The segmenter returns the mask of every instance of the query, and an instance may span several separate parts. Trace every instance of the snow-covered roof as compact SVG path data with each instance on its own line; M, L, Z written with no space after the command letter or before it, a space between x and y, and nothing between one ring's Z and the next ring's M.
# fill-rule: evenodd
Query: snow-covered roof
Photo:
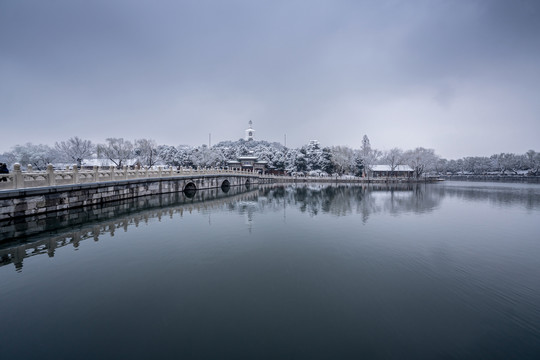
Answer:
M258 158L258 156L240 156L239 155L238 160L257 160Z
M372 171L384 171L388 172L392 171L390 165L373 165L372 167ZM410 167L411 166L406 165L399 165L395 167L394 171L399 172L409 172L414 170Z

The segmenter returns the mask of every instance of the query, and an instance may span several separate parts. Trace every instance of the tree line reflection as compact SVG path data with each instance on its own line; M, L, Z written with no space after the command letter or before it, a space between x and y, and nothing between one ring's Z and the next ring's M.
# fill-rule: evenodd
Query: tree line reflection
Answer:
M295 185L264 185L250 190L244 187L232 187L226 192L220 189L198 191L190 198L181 193L164 194L157 196L138 198L34 217L30 217L18 222L3 222L0 227L0 266L13 264L18 272L23 268L23 258L43 254L53 257L57 248L70 245L77 249L81 241L91 239L98 241L101 234L113 235L120 230L126 231L132 227L156 218L160 221L162 217L183 216L184 212L197 212L223 209L245 215L249 230L259 213L282 211L286 217L286 208L297 208L299 212L314 217L324 214L339 216L359 215L364 224L376 213L387 213L394 215L432 212L439 208L444 198L455 198L467 201L482 202L503 206L522 206L528 209L540 210L540 187L532 185L498 186L466 186L439 184L403 184L359 186L355 185L299 184Z
M493 205L508 206L519 206L529 210L540 209L540 186L534 185L513 184L512 186L495 186L491 185L472 187L465 185L460 186L441 184L378 184L361 186L345 185L313 185L279 186L260 189L260 196L265 200L259 200L259 207L272 207L279 209L284 203L288 206L297 206L301 212L316 216L320 213L325 213L337 216L345 216L353 214L361 214L365 222L371 215L382 212L396 215L407 213L415 213L420 214L434 211L440 207L442 201L446 198L450 199L455 198L466 201L481 202L487 202Z
M260 194L264 200L259 202L262 208L272 207L277 210L284 205L297 207L302 213L306 213L313 217L322 213L337 216L347 216L353 214L361 214L363 221L367 221L372 214L380 212L400 213L409 212L419 213L436 210L441 198L424 184L394 184L392 185L374 185L364 186L342 185L316 185L282 186L261 189Z

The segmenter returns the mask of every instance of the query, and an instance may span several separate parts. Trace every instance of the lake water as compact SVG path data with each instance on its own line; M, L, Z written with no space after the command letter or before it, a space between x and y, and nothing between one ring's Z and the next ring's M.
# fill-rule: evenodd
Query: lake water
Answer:
M279 186L199 192L192 198L177 194L114 203L21 223L4 232L0 252L0 355L2 359L54 358L63 359L141 358L214 359L375 359L379 358L538 359L540 352L540 185L446 182L438 184L374 187L314 185Z

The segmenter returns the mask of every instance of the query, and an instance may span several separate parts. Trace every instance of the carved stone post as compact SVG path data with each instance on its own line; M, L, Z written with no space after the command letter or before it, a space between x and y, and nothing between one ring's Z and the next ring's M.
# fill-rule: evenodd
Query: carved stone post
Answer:
M47 171L46 169L47 175L48 185L51 186L57 185L55 183L55 175L52 163L47 165Z
M14 170L13 171L13 179L14 187L15 189L24 188L24 179L21 170L21 166L18 162L13 165Z
M109 168L110 172L110 180L113 181L115 177L115 171L114 173L115 168L112 164Z
M124 164L123 169L124 175L123 173L124 180L127 180L128 178L128 167L129 166L125 165Z
M95 182L99 182L99 171L98 166L94 165L93 168L94 183Z
M33 170L32 166L33 165L29 164L27 166L27 173L31 173Z
M77 164L76 164L74 165L73 166L73 171L72 176L73 184L75 184L79 183L79 176Z
M162 176L162 167L160 166L158 166L158 177L161 178Z

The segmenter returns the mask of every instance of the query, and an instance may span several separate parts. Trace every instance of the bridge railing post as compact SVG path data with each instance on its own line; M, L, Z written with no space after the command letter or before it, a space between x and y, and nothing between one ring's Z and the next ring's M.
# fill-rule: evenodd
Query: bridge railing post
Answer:
M158 177L161 178L162 176L162 167L160 166L158 166Z
M115 174L114 170L115 168L112 164L109 168L110 178L111 181L115 180Z
M79 176L77 164L74 164L73 167L72 174L72 178L73 184L75 184L79 183Z
M99 167L96 165L94 165L93 168L93 178L94 182L99 182Z
M125 165L123 167L123 174L124 180L127 180L128 178L128 167L129 166Z
M53 186L56 184L55 180L55 176L54 169L52 164L49 164L48 163L46 173L47 171L47 178L48 186Z
M24 180L21 169L21 165L19 163L15 163L13 166L13 186L15 189L24 188Z

